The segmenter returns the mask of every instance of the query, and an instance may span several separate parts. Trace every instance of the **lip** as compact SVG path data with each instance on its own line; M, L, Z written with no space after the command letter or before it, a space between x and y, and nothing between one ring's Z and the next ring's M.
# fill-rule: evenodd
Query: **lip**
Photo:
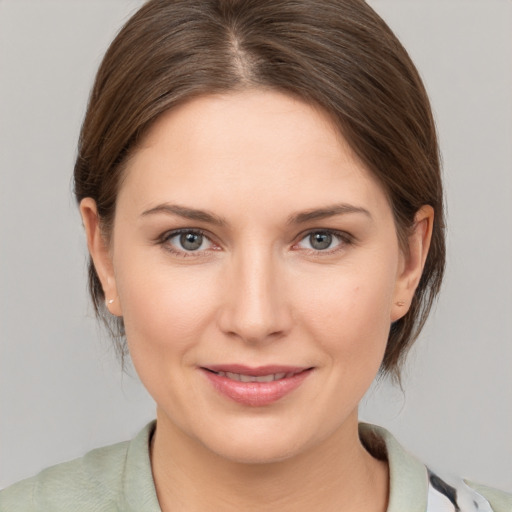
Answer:
M219 393L236 402L247 406L260 407L272 404L297 389L312 372L313 368L309 367L303 367L276 365L271 365L252 367L236 364L228 364L226 365L210 365L206 367L200 367L201 371ZM285 374L285 377L273 381L263 382L243 382L229 378L221 373L229 373L240 374L253 377L260 377L272 374Z

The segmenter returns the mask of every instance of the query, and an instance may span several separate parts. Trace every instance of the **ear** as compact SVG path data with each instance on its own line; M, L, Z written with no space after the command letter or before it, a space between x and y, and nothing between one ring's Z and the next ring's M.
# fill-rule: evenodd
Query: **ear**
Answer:
M80 210L86 234L88 248L104 292L106 306L110 313L116 316L122 316L121 306L119 301L111 255L107 242L101 232L99 218L96 203L93 199L88 197L83 199L80 204Z
M401 261L395 287L393 302L391 309L391 323L404 316L408 311L417 287L420 281L430 245L432 235L434 216L434 209L429 205L425 205L420 208L416 214L413 229L408 238L408 251L402 254Z

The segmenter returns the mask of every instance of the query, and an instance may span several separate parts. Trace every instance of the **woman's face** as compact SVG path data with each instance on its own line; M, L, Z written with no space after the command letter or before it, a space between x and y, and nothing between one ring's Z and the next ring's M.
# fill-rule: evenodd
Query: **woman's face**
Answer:
M251 91L195 99L162 116L129 162L119 195L109 251L96 251L90 235L90 247L108 299L113 298L111 313L123 316L130 353L139 376L158 405L159 427L179 434L228 459L261 462L287 458L334 439L357 423L357 405L378 371L384 353L390 324L407 311L395 303L410 300L418 277L400 252L391 208L380 185L359 162L323 112L279 92ZM82 209L89 233L94 232L93 208L84 203Z

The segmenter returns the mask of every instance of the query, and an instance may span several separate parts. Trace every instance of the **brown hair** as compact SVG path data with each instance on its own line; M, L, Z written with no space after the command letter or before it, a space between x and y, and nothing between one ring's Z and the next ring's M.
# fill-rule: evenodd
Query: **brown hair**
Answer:
M422 277L408 313L392 325L381 370L399 377L400 363L423 326L442 281L445 257L443 197L436 131L427 95L418 73L404 48L380 17L363 0L149 0L124 26L107 51L96 78L81 133L75 169L75 192L78 203L87 196L95 199L103 230L108 238L115 212L116 199L123 175L123 164L152 124L162 113L197 95L228 92L249 87L273 88L297 96L324 109L332 118L354 151L386 190L393 209L399 237L404 247L416 212L426 203L435 209L432 242ZM89 267L89 286L97 315L103 319L125 353L123 320L109 316L104 305L104 293L91 261Z

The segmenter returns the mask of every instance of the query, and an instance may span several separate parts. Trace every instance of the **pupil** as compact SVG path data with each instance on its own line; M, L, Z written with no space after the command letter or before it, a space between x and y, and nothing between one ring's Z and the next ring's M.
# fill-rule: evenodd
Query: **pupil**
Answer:
M191 233L187 233L180 236L180 242L183 248L187 250L197 250L202 245L203 237L201 234Z
M332 235L328 233L315 233L310 236L310 240L311 246L315 249L320 250L327 249L331 245L332 239Z

